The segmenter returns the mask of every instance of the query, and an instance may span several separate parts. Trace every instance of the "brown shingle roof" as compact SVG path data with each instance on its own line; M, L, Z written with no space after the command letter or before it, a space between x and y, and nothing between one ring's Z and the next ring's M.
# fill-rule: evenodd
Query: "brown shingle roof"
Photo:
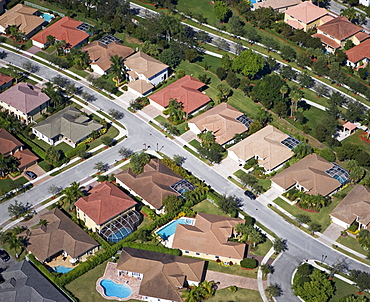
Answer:
M229 257L240 260L244 258L245 254L246 245L242 243L227 241L233 235L235 226L239 223L244 223L245 221L240 219L221 216L204 213L197 213L195 226L178 224L175 233L172 247L179 249L225 257Z
M258 162L268 171L273 169L283 163L294 155L294 152L280 142L289 137L289 136L271 125L269 125L261 129L228 149L233 152L241 159L245 161L255 156L258 156Z
M345 223L352 224L357 217L359 218L358 221L367 226L369 225L370 221L370 188L360 185L356 185L354 189L344 198L330 214L330 215L339 219L345 222Z
M127 86L141 94L144 94L151 90L154 86L150 83L145 80L139 79L140 80L133 81L127 84Z
M285 14L292 16L296 19L301 21L305 24L308 24L328 14L327 10L323 8L321 8L315 5L311 2L310 1L306 1L293 7L292 7L285 11Z
M59 209L56 208L40 216L40 218L49 222L46 226L41 225L33 229L28 229L26 233L28 237L28 242L27 249L30 251L42 262L58 253L65 250L71 257L76 258L97 247L99 244L86 233Z
M235 119L243 114L242 113L230 105L226 103L221 103L215 107L190 120L189 123L194 123L200 131L206 130L214 133L217 143L221 144L221 145L229 141L233 138L235 134L239 134L244 132L248 130L246 126L240 122Z
M23 147L23 143L22 143L6 130L4 129L0 129L0 153L6 156L17 149Z
M152 159L144 168L144 172L138 175L134 174L131 168L125 170L116 175L116 178L134 191L154 207L159 210L162 206L162 202L165 197L169 195L178 195L170 186L182 179L182 178L165 165L159 159Z
M340 16L333 19L318 27L316 29L320 30L325 33L341 41L350 37L361 31L362 29L361 27L357 26L350 22L347 18L343 16Z
M62 18L53 24L43 30L31 38L40 43L45 44L47 41L47 36L50 35L54 37L60 41L64 40L72 47L77 45L89 37L87 33L76 28L83 23L67 16Z
M41 105L49 101L49 97L41 91L41 88L31 84L21 82L0 94L0 100L6 103L22 112L27 114Z
M44 19L33 14L38 11L36 9L22 4L18 4L12 8L4 13L4 14L0 16L0 25L5 29L10 26L15 25L19 28L20 32L22 32L26 35L30 34L34 30L43 24L45 21Z
M324 173L334 165L316 154L310 154L280 173L274 176L271 180L283 188L288 189L297 183L304 187L307 190L306 194L326 196L341 186L339 181Z
M90 195L82 197L74 204L78 208L89 217L98 225L100 225L110 220L120 214L128 210L137 204L135 201L116 186L109 182L105 181L95 187L90 191Z
M369 58L370 60L370 39L368 39L356 46L346 51L346 54L350 62L356 63L364 59L365 58Z
M114 41L106 45L98 41L94 41L88 44L81 49L83 51L87 51L92 62L91 64L95 64L99 66L102 70L106 71L111 68L111 64L110 58L116 54L124 59L134 53L134 50L118 42Z
M263 7L269 8L270 7L274 9L280 9L285 8L296 5L302 3L302 1L300 0L265 0L267 1L258 2L253 4L254 9L257 9Z
M200 81L189 75L187 75L173 83L150 96L150 99L163 107L167 107L171 99L175 99L183 104L183 109L186 113L190 113L203 106L209 102L210 98L198 90L206 85Z
M182 301L181 294L182 287L186 285L185 282L187 280L197 282L202 282L205 269L205 261L189 258L142 250L125 247L122 250L116 269L140 273L144 275L140 285L139 294L143 296L147 296L174 301Z

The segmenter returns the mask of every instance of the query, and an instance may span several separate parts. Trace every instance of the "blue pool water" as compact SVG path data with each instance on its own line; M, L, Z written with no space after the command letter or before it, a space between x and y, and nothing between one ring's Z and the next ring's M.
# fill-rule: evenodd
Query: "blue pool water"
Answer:
M54 17L53 15L46 13L44 13L41 15L44 20L48 22L50 22Z
M132 233L131 229L127 228L124 227L113 234L109 235L107 238L108 241L116 243L117 242L118 242Z
M257 0L251 0L251 2L252 4L257 3Z
M58 267L53 267L54 271L58 273L62 273L63 274L68 272L72 270L74 268L69 268L62 266L56 266Z
M128 297L132 294L132 290L131 287L126 284L117 284L115 283L111 280L107 279L103 279L100 283L104 290L105 295L109 297L123 298L127 298Z
M167 240L168 238L169 237L175 233L177 225L180 224L185 224L190 225L192 224L192 220L187 218L180 218L178 219L173 221L160 229L156 232L162 239Z

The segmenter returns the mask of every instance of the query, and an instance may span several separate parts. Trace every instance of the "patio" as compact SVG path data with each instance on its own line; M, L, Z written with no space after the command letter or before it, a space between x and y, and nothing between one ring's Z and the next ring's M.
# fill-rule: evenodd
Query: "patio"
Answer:
M53 260L45 264L51 267L63 266L67 268L72 268L76 267L76 263L72 263L68 260L73 259L68 255L66 256L60 255L55 258L51 259Z

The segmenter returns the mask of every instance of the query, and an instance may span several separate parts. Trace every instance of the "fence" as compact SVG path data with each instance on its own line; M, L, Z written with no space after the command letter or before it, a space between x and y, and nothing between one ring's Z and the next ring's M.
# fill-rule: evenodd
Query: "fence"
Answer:
M51 11L55 14L57 14L62 17L65 17L65 15L59 12L55 11L52 10L41 6L27 1L25 1L24 4L28 6L30 6L36 8L40 10L47 11Z

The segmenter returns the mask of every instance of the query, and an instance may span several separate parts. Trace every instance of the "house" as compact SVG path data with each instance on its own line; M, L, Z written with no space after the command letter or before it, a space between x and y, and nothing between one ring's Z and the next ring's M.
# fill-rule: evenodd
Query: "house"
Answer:
M17 139L14 136L4 129L0 129L0 153L6 157L13 156L19 160L19 164L18 169L22 171L36 164L39 158L35 155L28 149Z
M128 71L128 76L130 81L143 80L155 86L168 78L168 70L169 66L163 63L140 51L130 56L124 61L124 65L125 65Z
M146 96L151 93L154 87L151 83L146 81L146 80L139 79L134 81L129 82L126 86L127 86L128 90L139 97L143 97Z
M5 8L6 6L7 0L0 0L0 15L4 13L5 12Z
M165 197L171 195L180 195L173 187L182 180L186 182L184 179L175 173L158 159L151 159L149 163L144 166L144 172L138 175L134 174L131 168L125 170L115 175L117 182L125 188L129 190L131 194L140 196L143 199L142 202L150 207L160 213L163 206L162 202Z
M135 210L136 202L115 185L109 182L105 181L93 188L88 196L81 197L75 204L77 214L77 218L84 221L86 227L91 230L100 233L103 237L109 241L117 242L134 231L140 222L140 216Z
M27 250L35 256L40 262L49 262L54 258L62 254L71 257L70 262L75 263L79 261L85 261L88 256L95 253L99 249L99 244L59 209L55 208L40 216L40 219L48 221L46 225L42 224L32 228L28 229L23 233L26 237L27 245Z
M73 300L60 290L53 284L29 261L24 260L20 262L14 262L16 263L3 271L2 270L1 276L3 281L0 285L0 301L5 302L23 302L27 301L38 302L72 302Z
M248 130L250 120L242 113L227 103L222 103L209 110L190 120L188 123L190 130L197 134L206 131L211 131L215 136L216 142L223 145L229 142L234 138L235 134L240 134Z
M356 222L359 224L359 229L365 228L370 230L370 188L360 185L356 185L350 193L345 197L343 199L330 214L330 217L334 224L335 223L346 229L350 227L350 225Z
M1 74L0 72L0 91L2 91L12 86L14 79L14 78L7 75Z
M46 112L47 108L49 105L49 97L44 93L40 90L42 89L37 86L33 85L29 83L25 83L21 82L5 91L0 94L0 105L2 109L7 111L14 116L22 121L27 124L33 122L42 116L42 113Z
M365 6L370 6L370 0L359 0L359 4Z
M335 17L330 16L326 9L318 7L309 1L305 1L286 10L284 17L284 22L296 29L302 30L306 32L309 30L321 25L329 21Z
M264 7L267 8L271 7L272 9L277 10L280 12L284 12L285 11L289 8L299 4L303 2L300 0L265 0L267 1L256 2L258 3L253 3L253 10Z
M8 10L0 16L0 33L5 33L6 29L11 26L17 26L20 32L24 33L24 39L28 39L41 29L45 21L39 14L37 9L21 4L17 4L12 8Z
M335 50L343 48L346 42L349 40L353 42L353 44L357 45L370 37L370 35L366 34L361 27L353 24L347 18L343 16L339 16L329 21L324 24L317 27L317 32L311 37L319 38L327 51L334 53Z
M331 163L316 154L310 154L288 168L271 178L272 186L282 192L285 192L292 188L295 188L308 194L313 195L318 195L327 196L334 193L349 180L349 173L344 169L335 163Z
M347 59L347 65L352 67L354 68L362 66L366 66L370 60L370 39L368 39L363 42L346 51Z
M279 169L288 160L294 155L293 148L300 143L294 138L282 132L273 126L269 125L244 139L228 149L228 156L237 162L242 165L251 158L254 158L258 160L258 164L264 168L268 172L270 172Z
M118 274L125 274L131 277L139 278L141 281L139 291L139 295L141 295L143 300L151 302L163 301L166 302L180 302L184 301L181 297L182 293L188 286L197 285L204 280L206 269L205 261L184 257L160 253L151 251L147 251L124 247L121 252L117 265Z
M189 75L187 75L157 92L151 95L150 98L151 104L157 108L162 111L167 107L171 99L175 99L183 104L183 110L188 114L194 113L198 110L205 106L209 101L210 103L210 98L202 91L206 86L204 83Z
M56 40L60 41L64 40L67 44L67 48L79 47L83 44L87 43L89 34L83 30L86 30L85 24L72 18L66 16L62 18L56 22L52 24L31 38L33 45L43 49L47 44L47 36L53 36Z
M62 110L42 121L32 127L32 133L49 144L50 145L55 145L61 142L65 142L74 147L88 137L92 132L100 129L104 126L91 119L76 108L72 106L68 106Z
M245 223L245 221L240 219L227 217L204 213L197 213L195 225L178 224L174 236L172 247L180 249L185 255L190 256L213 260L217 261L217 259L228 263L231 261L235 264L239 264L242 259L246 256L246 244L228 240L234 236L234 228L239 223Z
M91 61L90 65L94 72L98 73L99 75L103 75L107 73L111 67L111 62L110 58L116 55L124 59L133 54L134 50L116 41L113 41L108 44L103 43L99 41L93 41L82 48L81 50L88 52Z

